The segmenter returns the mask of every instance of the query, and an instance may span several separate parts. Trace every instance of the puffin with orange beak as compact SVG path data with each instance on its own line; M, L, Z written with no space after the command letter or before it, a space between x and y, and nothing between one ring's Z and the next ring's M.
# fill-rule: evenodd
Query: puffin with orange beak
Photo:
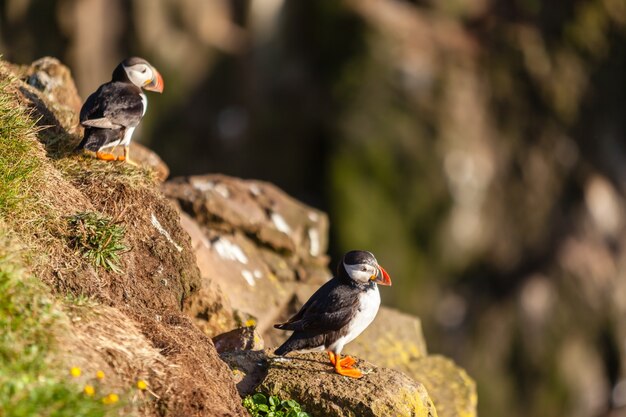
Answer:
M349 356L341 358L341 353L345 345L353 340L366 329L376 316L380 305L380 296L377 284L387 286L391 285L391 279L387 272L380 266L372 253L367 251L355 250L345 254L338 266L336 276L319 288L294 316L284 323L274 325L275 328L294 331L287 341L273 352L281 357L292 351L327 351L335 372L348 377L359 378L363 375L361 371L352 367L356 361Z
M162 77L156 69L144 59L136 57L124 59L113 71L112 80L100 86L97 91L90 95L82 107L80 114L80 124L85 127L84 138L77 148L95 152L97 158L104 160L118 160L136 164L129 158L129 146L134 131L140 122L147 109L147 99L141 89L162 93L164 85ZM112 153L119 144L124 147L124 155L117 157Z

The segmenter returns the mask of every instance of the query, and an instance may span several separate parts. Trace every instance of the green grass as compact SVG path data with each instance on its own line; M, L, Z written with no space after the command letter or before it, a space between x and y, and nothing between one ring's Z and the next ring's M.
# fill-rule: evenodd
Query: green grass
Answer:
M281 400L276 396L271 396L261 393L255 393L254 395L248 396L243 400L243 405L250 413L252 417L311 417L310 414L303 411L301 406L295 400Z
M33 183L37 178L36 174L39 168L37 160L32 153L38 151L36 141L25 140L30 136L34 135L36 131L35 122L24 108L17 104L13 96L8 90L10 81L6 79L0 82L0 214L4 215L19 206L28 195Z
M32 416L67 417L73 416L93 417L104 416L114 408L84 394L81 387L71 381L68 371L53 361L55 346L54 334L64 329L63 314L45 286L38 280L20 268L21 257L19 249L10 243L0 227L0 334L0 414L4 417L28 417Z
M70 245L77 250L96 267L100 267L116 273L122 273L119 256L128 249L123 244L125 232L124 227L118 224L111 218L92 212L85 212L68 217L68 238Z

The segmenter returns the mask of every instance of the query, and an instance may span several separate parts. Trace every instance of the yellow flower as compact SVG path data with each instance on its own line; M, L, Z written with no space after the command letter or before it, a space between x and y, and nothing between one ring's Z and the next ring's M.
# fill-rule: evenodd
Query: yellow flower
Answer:
M148 386L147 383L143 380L138 380L137 383L137 388L141 390L146 390Z
M102 398L102 402L105 404L113 404L118 402L119 400L119 398L117 394L112 393Z
M245 327L249 327L257 325L256 324L256 322L253 318L249 319L244 323Z
M100 380L104 379L105 375L105 374L102 370L98 370L96 374L96 378Z
M95 390L93 386L91 385L86 385L84 388L84 392L86 395L91 397L92 396L95 394Z
M72 367L70 370L70 374L74 377L79 377L81 374L81 369L78 367Z

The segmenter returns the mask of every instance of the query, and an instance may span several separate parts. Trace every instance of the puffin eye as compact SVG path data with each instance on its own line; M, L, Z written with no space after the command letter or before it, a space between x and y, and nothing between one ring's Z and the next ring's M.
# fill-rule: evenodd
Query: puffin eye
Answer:
M144 67L143 68L141 71L142 75L144 73L146 73L147 69L148 68Z
M366 271L367 269L364 265L362 268L361 266L361 271Z

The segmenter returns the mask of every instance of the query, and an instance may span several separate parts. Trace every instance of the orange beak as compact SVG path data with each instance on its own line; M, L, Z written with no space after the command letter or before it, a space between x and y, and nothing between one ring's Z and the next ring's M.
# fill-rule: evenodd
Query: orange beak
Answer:
M382 266L378 265L379 274L378 274L376 279L375 280L376 283L380 285L391 286L392 284L391 280L389 275Z
M152 68L153 72L153 77L151 81L146 85L144 87L145 90L159 92L157 93L162 93L164 88L164 84L163 79L159 72L156 69Z

